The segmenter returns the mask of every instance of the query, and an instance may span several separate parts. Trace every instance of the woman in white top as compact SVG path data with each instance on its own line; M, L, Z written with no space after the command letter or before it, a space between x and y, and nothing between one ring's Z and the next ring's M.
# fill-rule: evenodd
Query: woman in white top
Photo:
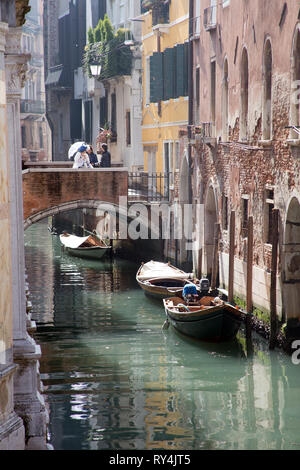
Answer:
M80 168L84 167L93 168L93 167L90 162L89 158L86 152L87 148L86 146L81 146L78 150L74 158L74 161L73 168Z

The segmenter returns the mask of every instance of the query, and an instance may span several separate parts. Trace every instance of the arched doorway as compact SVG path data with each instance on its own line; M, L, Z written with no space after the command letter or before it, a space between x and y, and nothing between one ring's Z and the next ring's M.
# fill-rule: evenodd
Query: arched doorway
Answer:
M293 197L290 202L287 213L285 228L283 250L283 282L282 289L283 311L287 320L294 318L300 318L300 206L298 198Z
M212 274L213 261L214 239L214 235L215 225L217 222L217 211L216 200L214 190L211 185L208 190L205 202L204 215L204 248L203 271L210 279Z

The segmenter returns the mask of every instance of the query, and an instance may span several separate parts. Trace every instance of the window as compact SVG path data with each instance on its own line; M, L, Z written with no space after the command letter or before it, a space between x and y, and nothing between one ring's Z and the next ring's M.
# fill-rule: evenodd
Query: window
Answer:
M198 36L200 33L200 15L201 9L200 0L195 0L194 13L194 26L193 31L195 36Z
M241 209L241 223L242 235L243 237L247 237L248 233L248 202L249 196L245 195L242 196Z
M44 145L43 136L43 129L41 125L39 128L39 137L40 149L43 149Z
M195 95L194 114L194 122L195 124L199 124L200 122L200 67L198 66L196 67L195 76L195 88L194 86L195 91Z
M131 145L131 116L130 111L127 111L126 114L126 145L129 146Z
M146 57L145 66L145 104L148 105L149 105L150 101L150 56Z
M229 98L228 77L228 63L227 59L225 59L223 73L222 94L222 139L224 142L228 141L228 112Z
M210 89L211 97L210 102L211 100L211 119L212 123L215 123L216 115L216 61L214 60L212 61L211 62L211 75L210 73L211 84Z
M174 167L173 163L174 155L173 157L174 146L173 142L165 142L164 145L164 175L165 173L164 182L164 194L167 198L169 195L169 188L173 183L173 175Z
M92 142L92 138L93 118L93 102L89 100L90 101L85 101L84 105L85 131L85 140L88 144Z
M115 133L117 132L117 128L116 111L116 94L115 92L111 94L111 130Z
M174 165L174 169L179 169L179 156L180 158L179 150L180 146L179 148L179 142L177 142L179 141L175 142L175 148Z
M263 68L264 72L263 81L263 139L268 140L271 138L271 130L272 116L271 112L272 106L272 52L271 45L269 40L267 40L265 45L264 52L264 61Z
M99 123L101 128L106 128L108 121L108 109L107 96L100 98L99 103L100 115L99 119Z
M222 201L222 220L223 230L228 230L228 197L224 195L223 194Z
M22 144L22 148L26 148L27 144L26 139L26 128L23 124L23 126L21 126L21 136Z
M265 210L265 243L271 244L272 242L272 233L273 217L273 213L272 211L274 207L274 192L273 188L268 188L270 189L266 189Z
M168 48L163 52L156 52L149 58L150 70L150 81L149 89L150 95L150 102L154 103L161 101L188 95L188 77L187 73L188 67L188 43L179 44L173 48ZM147 86L146 88L146 104L147 102ZM146 80L147 78L147 70L146 72Z
M248 54L246 49L244 48L242 53L241 66L241 104L240 127L240 140L247 140L248 114L248 97L249 89L248 91L249 83L248 58Z

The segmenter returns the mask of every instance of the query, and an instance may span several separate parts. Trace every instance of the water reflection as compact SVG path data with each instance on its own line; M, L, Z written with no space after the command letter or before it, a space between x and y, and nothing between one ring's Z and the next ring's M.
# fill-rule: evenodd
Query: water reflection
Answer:
M170 327L167 331L161 330L165 318L161 303L152 301L137 287L135 279L136 265L125 261L103 262L73 258L61 251L58 238L49 234L46 224L39 223L26 231L26 263L33 305L33 318L38 324L36 339L43 349L40 369L50 410L50 439L55 449L162 449L181 450L204 449L300 449L300 421L298 399L300 388L299 366L293 365L289 357L277 351L269 351L266 343L254 334L251 351L247 347L243 330L236 341L222 344L201 343L180 334Z

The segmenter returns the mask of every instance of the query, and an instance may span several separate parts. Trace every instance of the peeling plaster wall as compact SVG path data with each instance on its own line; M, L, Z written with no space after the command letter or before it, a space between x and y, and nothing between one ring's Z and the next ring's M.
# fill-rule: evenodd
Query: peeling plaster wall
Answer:
M215 189L218 221L221 225L221 235L220 246L223 269L221 273L221 282L227 287L226 257L229 251L229 231L224 229L224 215L222 209L222 196L228 196L228 218L232 209L236 214L235 255L236 259L235 276L237 280L245 266L247 249L247 240L242 233L242 195L248 195L248 215L253 217L254 222L253 287L253 296L258 307L269 309L269 274L271 266L271 245L266 243L266 189L270 187L274 189L274 207L280 209L280 241L279 246L277 296L278 305L277 312L281 314L283 285L282 280L283 244L286 215L291 195L300 190L299 167L300 146L289 143L290 130L285 127L290 125L290 116L292 61L294 34L298 24L299 2L288 2L287 12L283 22L279 25L285 1L281 0L254 0L250 2L243 0L231 0L229 6L224 8L221 1L217 7L217 27L209 32L201 28L199 39L194 40L194 67L200 66L200 122L211 122L211 106L210 61L216 60L216 96L215 145L209 149L199 138L193 146L193 178L194 196L203 203L212 181ZM272 112L271 138L270 142L263 142L262 124L263 112L264 47L266 38L270 40L272 51ZM241 113L241 60L243 47L248 53L249 88L247 140L242 142L240 137ZM223 70L225 57L228 62L228 143L222 142L222 102ZM241 282L236 281L235 294L245 296L245 285ZM265 278L262 298L256 295L257 286ZM202 0L201 5L202 11L211 4L208 0ZM248 149L243 148L240 144L246 144ZM198 182L201 174L201 186Z

